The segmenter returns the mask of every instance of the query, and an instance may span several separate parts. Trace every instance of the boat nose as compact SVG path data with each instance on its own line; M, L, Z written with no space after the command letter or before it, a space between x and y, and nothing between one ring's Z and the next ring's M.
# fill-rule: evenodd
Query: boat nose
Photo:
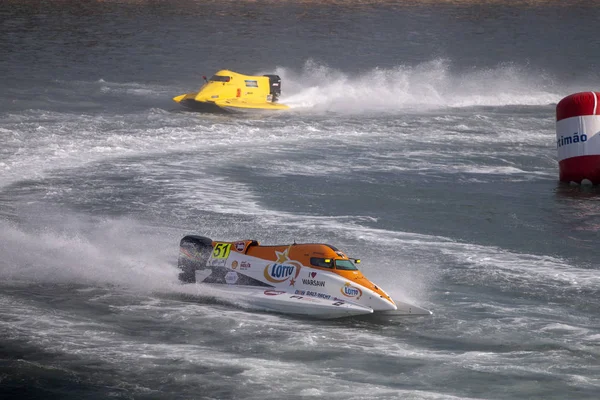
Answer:
M377 298L373 298L372 301L372 307L374 311L390 311L397 310L397 306L391 298L392 297L387 297L387 298L381 295L380 294Z

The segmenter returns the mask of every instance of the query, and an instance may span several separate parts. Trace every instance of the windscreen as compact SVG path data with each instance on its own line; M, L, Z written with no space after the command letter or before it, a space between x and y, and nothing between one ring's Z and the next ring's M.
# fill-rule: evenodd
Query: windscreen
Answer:
M230 81L230 77L229 76L225 76L213 75L210 79L210 81L219 82L228 82Z
M351 260L335 260L335 265L336 269L341 270L358 270L358 269Z
M333 264L330 259L320 258L318 258L313 257L310 259L311 265L319 267L332 268L333 268Z

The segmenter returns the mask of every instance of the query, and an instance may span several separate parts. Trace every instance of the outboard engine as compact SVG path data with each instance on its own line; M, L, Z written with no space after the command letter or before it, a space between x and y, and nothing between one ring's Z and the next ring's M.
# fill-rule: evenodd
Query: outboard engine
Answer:
M206 237L192 235L188 235L181 239L178 266L181 271L179 274L179 280L183 283L196 283L196 270L206 269L206 264L213 250L211 239Z
M272 97L272 102L277 102L280 94L281 94L281 78L277 75L263 75L269 78L270 86L270 94Z

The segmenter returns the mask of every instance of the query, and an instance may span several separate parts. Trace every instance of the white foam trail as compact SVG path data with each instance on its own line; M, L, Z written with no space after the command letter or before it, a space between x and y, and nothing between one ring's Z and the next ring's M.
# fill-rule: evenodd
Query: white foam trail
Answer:
M170 289L177 284L177 271L174 267L174 250L179 240L155 233L152 228L129 219L111 220L112 219L94 220L62 215L62 222L51 227L40 227L27 231L4 221L0 221L0 278L5 281L25 281L51 283L111 284L146 290Z
M20 114L8 115L2 122L3 126L1 132L5 144L0 150L0 186L19 180L44 178L50 170L65 168L77 168L93 162L115 158L166 152L182 152L195 150L199 152L205 152L215 147L243 141L257 141L258 139L247 134L248 127L234 121L217 119L207 115L200 120L197 114L166 114L162 112L157 115L118 115L107 116L99 115L73 114L35 110ZM261 132L262 140L268 141L268 133Z
M279 66L275 72L281 76L283 90L281 101L297 109L306 109L347 113L417 111L439 108L455 107L525 105L546 105L558 102L564 95L564 91L554 85L552 79L534 71L528 71L514 64L504 64L491 69L476 70L457 73L452 71L450 61L442 59L436 59L416 66L402 65L386 69L377 67L365 72L352 75L315 62L311 60L307 61L300 72Z

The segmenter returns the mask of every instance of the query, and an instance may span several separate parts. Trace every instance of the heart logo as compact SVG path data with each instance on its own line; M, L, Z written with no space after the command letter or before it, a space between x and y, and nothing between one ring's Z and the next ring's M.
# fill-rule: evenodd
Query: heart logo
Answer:
M316 272L312 272L309 274L311 278L315 278L317 274Z

